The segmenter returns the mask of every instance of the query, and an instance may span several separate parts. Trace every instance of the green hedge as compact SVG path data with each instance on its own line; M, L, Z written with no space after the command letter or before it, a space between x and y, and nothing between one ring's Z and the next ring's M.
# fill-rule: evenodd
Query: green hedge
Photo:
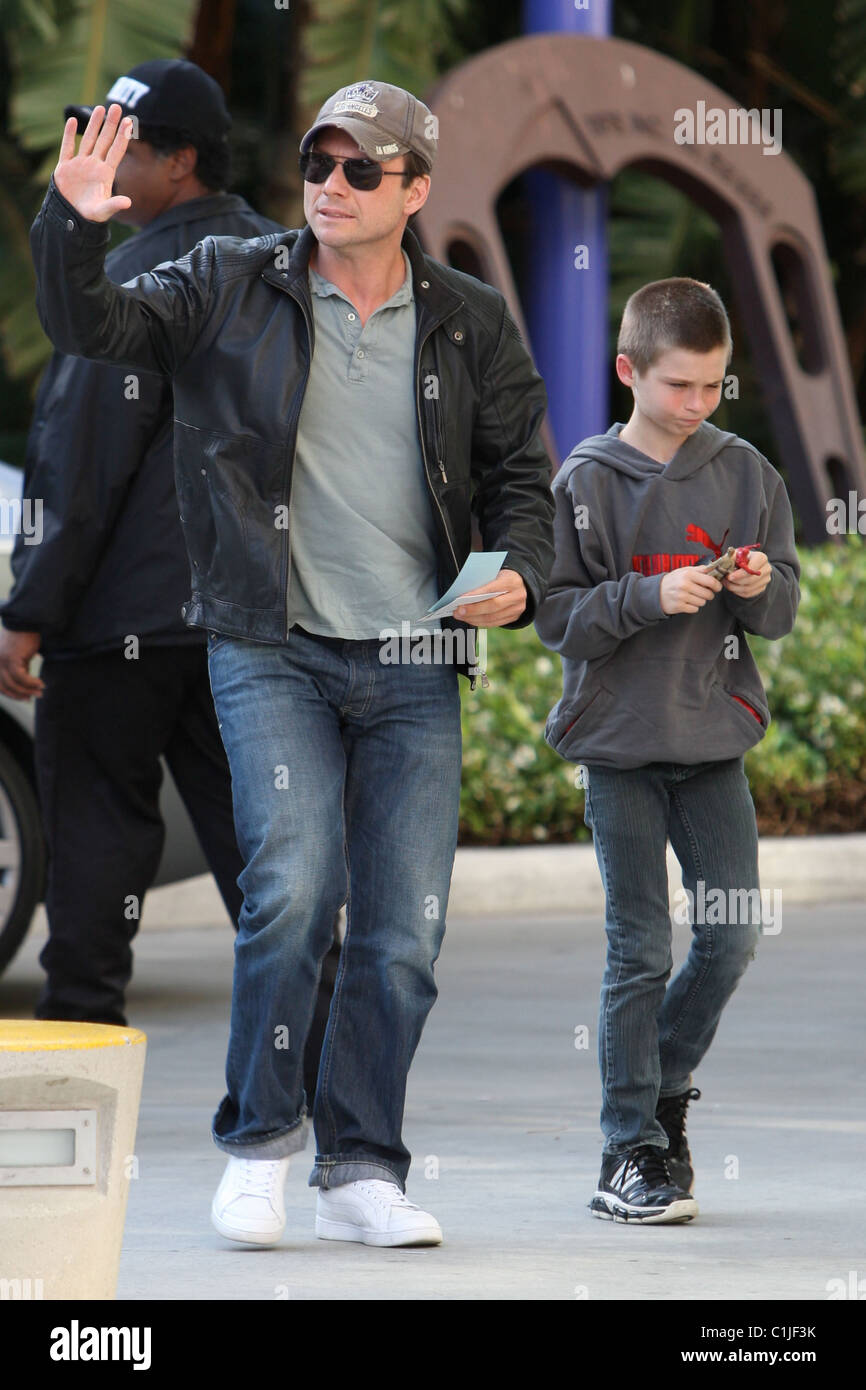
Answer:
M780 642L749 638L767 690L773 720L765 737L746 757L761 834L799 834L866 830L866 548L857 536L841 544L831 543L802 553L801 602L795 630ZM574 766L561 760L542 740L547 713L560 695L560 660L544 648L532 627L518 631L491 630L488 635L489 689L470 692L463 682L464 775L461 808L461 844L521 844L589 839L583 820L583 793L574 787Z

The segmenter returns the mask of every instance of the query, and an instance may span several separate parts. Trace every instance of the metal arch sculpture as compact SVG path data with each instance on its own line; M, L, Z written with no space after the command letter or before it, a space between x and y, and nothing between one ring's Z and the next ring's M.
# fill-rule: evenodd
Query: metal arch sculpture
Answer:
M717 218L742 318L746 325L774 431L800 512L807 542L826 540L826 501L852 490L866 496L866 466L851 374L813 191L800 169L783 151L764 155L762 144L677 144L674 138L678 109L740 111L738 103L685 66L638 45L619 39L540 34L497 46L453 69L427 97L439 121L439 150L430 198L418 218L419 233L429 253L447 264L453 243L468 244L484 279L502 291L525 337L530 342L494 210L497 196L516 175L533 166L553 163L583 185L609 180L627 165L636 165L671 182ZM786 304L795 316L798 343L792 333Z

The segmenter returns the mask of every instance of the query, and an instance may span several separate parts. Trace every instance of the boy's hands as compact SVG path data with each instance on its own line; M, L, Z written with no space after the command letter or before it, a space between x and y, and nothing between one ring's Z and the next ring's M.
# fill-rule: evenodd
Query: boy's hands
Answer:
M123 118L120 104L112 103L106 116L104 106L95 106L81 139L78 154L73 153L77 125L76 117L71 117L65 124L58 163L54 171L54 182L59 191L85 220L104 223L119 212L132 206L131 199L123 195L112 196L112 189L117 168L125 154L133 127L131 118Z
M751 569L758 571L758 574L751 574L742 569L735 569L724 580L724 586L737 596L744 598L754 598L761 594L768 586L772 577L772 567L765 553L756 550L750 553L748 561Z
M673 570L664 575L660 587L660 599L663 612L667 615L679 613L696 613L721 590L722 584L713 576L705 573L706 566L690 566Z
M759 596L768 587L772 577L772 567L765 553L755 550L749 556L750 568L757 571L754 575L743 569L735 569L721 581L706 573L706 566L685 567L671 571L663 577L660 588L660 599L663 612L667 615L697 612L724 587L740 598L753 598Z

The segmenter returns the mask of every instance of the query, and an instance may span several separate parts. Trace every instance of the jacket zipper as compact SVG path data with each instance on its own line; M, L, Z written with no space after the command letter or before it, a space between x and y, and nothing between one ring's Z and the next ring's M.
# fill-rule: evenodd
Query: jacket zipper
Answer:
M291 474L286 502L287 510L287 574L284 598L285 606L285 641L289 641L290 628L289 617L289 604L291 580L292 531L290 511L291 499L291 481L293 477L297 446L297 428L311 370L308 366L294 422L295 434L291 465ZM313 351L312 338L313 340L312 326L307 313L306 307L301 300L295 300L301 308L308 334L308 349L311 360Z
M421 373L420 368L423 349L435 329L441 325L444 319L431 328L422 340L418 349L418 370L416 382L416 407L418 418L419 434L425 477L442 521L443 529L447 539L456 577L460 569L453 546L444 511L432 483L424 438L423 420L420 399ZM470 675L470 690L475 691L478 675L481 675L482 688L489 688L489 678L484 670ZM438 402L434 398L434 420L436 428L437 455L442 452L437 412ZM443 483L447 483L447 475L443 459L437 457L437 464L442 476Z
M432 400L437 462L442 478L443 485L448 483L444 460L444 431L441 427L441 409L438 397Z
M454 568L455 578L459 571L460 567L457 561L444 512L431 480L430 475L429 462L425 445L423 419L420 400L421 376L421 357L427 341L435 330L444 320L430 328L418 347L418 369L416 379L416 410L418 419L419 437L426 480L440 516L444 533L447 540ZM444 462L437 458L437 464L442 474L443 482L448 482ZM457 312L456 307L451 313Z

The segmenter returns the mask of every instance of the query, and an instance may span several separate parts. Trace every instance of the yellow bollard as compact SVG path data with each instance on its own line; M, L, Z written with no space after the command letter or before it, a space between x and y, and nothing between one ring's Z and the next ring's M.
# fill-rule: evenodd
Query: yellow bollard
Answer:
M111 1299L115 1297L129 1182L138 1173L134 1147L146 1049L146 1036L136 1029L86 1023L0 1019L0 1299Z

